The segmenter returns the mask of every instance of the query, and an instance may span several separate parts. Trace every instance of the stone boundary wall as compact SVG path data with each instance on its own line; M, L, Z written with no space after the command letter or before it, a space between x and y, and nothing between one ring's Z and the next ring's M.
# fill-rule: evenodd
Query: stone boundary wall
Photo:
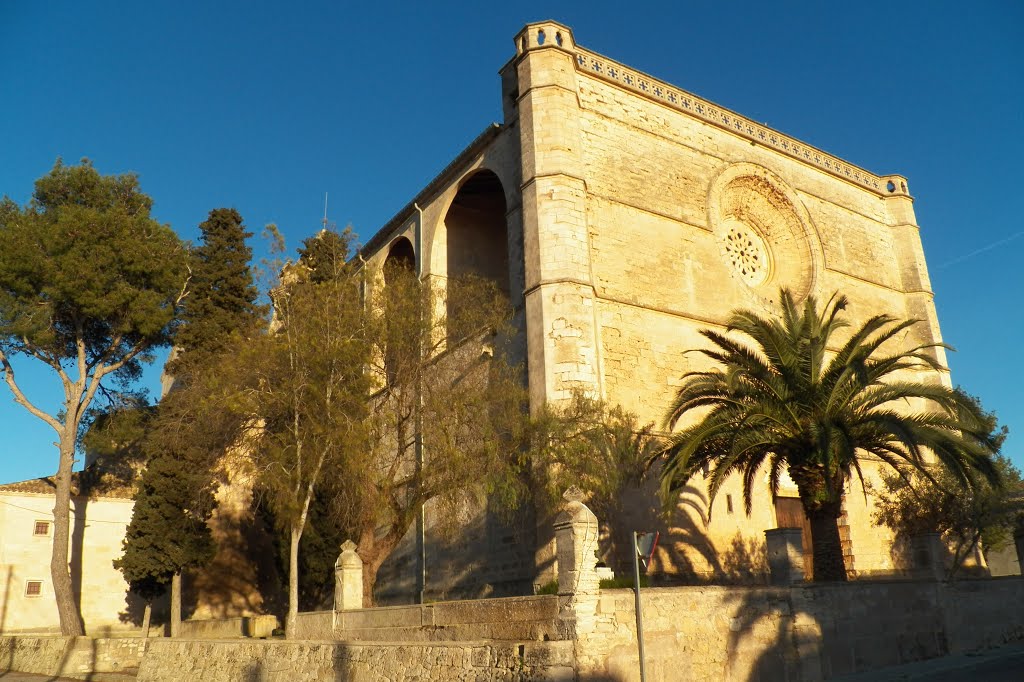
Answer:
M180 637L190 639L224 639L248 637L263 638L271 636L277 625L277 617L270 615L261 615L218 619L186 620L181 622Z
M339 611L302 612L297 615L296 639L327 641L401 641L411 642L475 640L520 641L556 640L567 637L559 622L559 601L557 595L534 596L443 602L429 604L385 607ZM228 639L249 636L239 618L218 621L191 621L182 624L182 637L200 639Z
M982 649L1024 639L1024 579L1017 577L953 582L893 581L783 587L699 587L653 588L642 590L648 682L679 682L702 679L754 682L785 680L813 681L956 653ZM623 682L639 679L633 592L628 590L601 590L593 616L577 622L577 655L581 673Z
M146 649L146 640L139 638L120 638L2 636L0 640L0 678L8 671L26 672L55 677L82 679L94 679L96 673L134 673L139 667Z
M558 628L559 600L555 595L533 596L442 602L431 604L364 609L338 612L334 631L335 639L347 641L371 641L390 640L411 641L474 640L483 639L507 641L525 641L562 639Z
M318 611L316 612L301 612L297 613L295 639L315 641L334 641L334 626L336 613L332 611Z
M329 680L352 682L376 682L405 680L457 682L525 682L529 680L568 682L574 681L572 642L533 642L525 644L484 642L434 643L347 643L268 641L196 641L163 639L152 641L138 674L138 682L178 682L182 679L248 682L318 682Z
M87 679L90 673L137 671L140 680L206 679L211 680L426 680L572 680L634 682L639 677L632 590L581 591L566 599L551 596L300 614L303 641L168 639L104 639L48 637L0 637L0 673L12 670ZM1024 640L1024 577L956 581L886 581L784 587L735 587L713 586L649 588L642 590L648 682L680 682L709 679L739 682L811 682L949 654L967 652ZM483 639L470 633L500 633L504 623L511 638ZM549 622L553 632L532 630L537 622ZM419 641L387 637L397 633L413 634ZM327 633L343 641L323 641ZM541 636L512 638L513 633Z

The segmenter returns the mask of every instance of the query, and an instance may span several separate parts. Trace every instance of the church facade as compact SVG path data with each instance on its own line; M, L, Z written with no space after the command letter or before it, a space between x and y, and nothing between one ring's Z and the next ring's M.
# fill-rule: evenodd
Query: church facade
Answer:
M702 347L701 328L722 328L729 312L740 307L773 311L781 287L826 300L836 291L846 294L853 323L879 313L921 320L901 342L910 346L942 340L907 179L898 175L879 176L690 93L579 46L569 28L551 21L527 25L515 38L516 55L501 69L504 122L489 127L362 248L369 268L382 268L388 258L412 259L422 278L442 287L446 279L470 271L491 278L512 297L520 331L512 352L527 365L531 404L562 401L580 388L659 426L683 375L702 366L687 350ZM660 527L664 538L651 570L662 575L744 579L763 567L764 530L801 522L795 486L785 481L777 499L770 496L766 477L747 516L738 479L725 487L709 509L704 482L694 479L668 524L659 519L652 486L633 495L618 525L642 530ZM441 597L507 593L544 580L544 550L529 546L528 532L500 530L484 522L477 538L480 560L467 567L441 548L426 550L426 591ZM871 524L872 502L855 481L848 492L841 530L848 569L862 575L900 569L888 532ZM398 585L414 559L411 537L381 574L381 583ZM928 372L918 379L950 384L948 371ZM865 460L865 476L877 484L877 468Z

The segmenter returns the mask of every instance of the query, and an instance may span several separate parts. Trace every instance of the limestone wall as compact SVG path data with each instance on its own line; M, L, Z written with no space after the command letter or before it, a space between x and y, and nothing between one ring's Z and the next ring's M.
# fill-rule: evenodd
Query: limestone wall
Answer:
M335 639L334 635L335 611L318 611L316 612L300 612L297 617L295 639L316 641L321 640L329 641Z
M133 673L138 669L146 648L146 640L137 638L43 637L0 637L0 678L7 671L19 671L64 678L95 679L92 673Z
M383 607L333 612L329 611L305 612L298 615L296 638L313 640L339 640L353 642L380 641L424 642L435 641L460 641L482 639L505 641L537 641L563 639L565 634L559 627L559 602L557 596L541 596L446 602L418 605ZM196 636L186 631L188 637Z
M182 621L180 634L181 638L194 639L221 639L246 637L265 638L271 636L278 624L276 616L270 615L235 617L219 619L191 619Z
M652 588L642 591L648 680L652 682L680 682L703 679L750 682L784 680L816 680L1024 640L1024 616L1018 607L1024 597L1024 579L1007 578L946 583L926 582L867 582L787 588L711 587ZM593 619L578 625L577 657L581 673L627 682L639 679L633 592L629 590L602 590Z
M543 21L526 27L516 37L516 56L501 70L504 124L473 144L420 193L412 203L372 239L365 255L371 269L379 269L394 239L405 236L414 245L423 276L442 287L450 265L458 261L458 237L460 193L482 168L493 172L505 195L507 247L503 252L485 239L475 246L508 254L510 293L519 314L521 333L514 341L514 357L527 359L531 404L562 401L577 387L621 405L659 426L685 372L704 367L699 356L683 352L704 346L701 328L721 326L736 307L774 311L780 286L825 300L838 290L848 296L854 322L879 313L923 321L899 342L910 345L941 340L912 198L904 177L877 175L578 45L568 27ZM762 552L763 531L778 523L766 483L756 483L752 516L744 514L739 480L727 482L711 510L700 477L694 479L671 524L661 524L650 511L658 506L649 488L629 500L623 518L663 532L664 544L653 569L664 574L735 580L726 562ZM439 515L428 505L426 592L445 599L517 593L552 576L552 551L544 533L530 539L528 523L505 529L486 514L477 514L453 542L430 530ZM864 504L854 484L846 500L854 570L866 573L895 570L888 533L871 525L871 498ZM385 603L399 603L416 589L416 539L411 532L381 570L380 596ZM488 220L468 231L481 234L502 228L490 212ZM948 371L919 376L949 384ZM461 550L468 544L481 548L470 562ZM523 543L539 544L531 565ZM757 565L738 571L758 574Z
M339 612L336 617L335 638L347 641L430 641L487 639L513 641L529 641L562 639L558 626L558 598L553 595L468 601L442 602L423 605L392 607Z
M485 680L499 682L535 680L574 680L571 644L566 642L536 642L527 644L470 642L418 644L414 643L370 644L293 642L275 641L204 642L181 640L153 640L140 669L139 682L177 682L182 679L296 682L330 680L345 680L349 682L378 682L406 680L457 682Z
M306 680L343 679L355 682L417 680L599 680L633 682L639 679L633 592L629 590L583 591L562 602L554 597L478 601L427 606L300 614L302 636L321 641L164 639L103 639L44 637L0 638L0 669L87 678L88 672L138 671L139 680ZM647 669L649 682L725 681L740 682L811 682L939 656L1024 641L1024 579L1019 577L954 582L874 582L786 587L698 587L642 589ZM539 631L521 625L548 620L558 631ZM332 620L343 625L334 635L347 641L326 641ZM520 630L495 631L503 622Z

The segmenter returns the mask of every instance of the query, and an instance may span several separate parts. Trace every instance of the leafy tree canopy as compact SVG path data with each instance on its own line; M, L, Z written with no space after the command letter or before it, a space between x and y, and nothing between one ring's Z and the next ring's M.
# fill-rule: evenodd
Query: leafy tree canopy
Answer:
M298 248L299 262L310 270L310 279L315 283L321 283L338 275L342 272L349 259L354 237L351 227L346 227L342 232L331 229L324 229L317 234L304 240L302 247Z
M975 474L969 474L970 480L966 483L941 466L931 467L924 471L895 470L882 475L883 486L876 503L875 522L890 528L899 540L904 540L914 535L933 532L940 533L953 552L951 575L956 574L979 541L985 554L1000 549L1012 542L1013 533L1024 514L1024 489L1020 472L1007 457L996 453L993 462L999 474L1000 484L994 485L988 480ZM996 415L983 409L978 399L957 388L957 392L981 414L983 429L988 432L990 441L998 451L1008 434L1008 427L999 425Z
M59 159L52 171L37 182L32 201L22 210L5 197L0 213L0 350L29 354L55 367L83 352L88 369L125 360L121 372L136 374L140 352L168 342L186 280L185 252L175 232L150 217L151 199L140 191L136 175L101 176L87 160L77 166L65 166Z

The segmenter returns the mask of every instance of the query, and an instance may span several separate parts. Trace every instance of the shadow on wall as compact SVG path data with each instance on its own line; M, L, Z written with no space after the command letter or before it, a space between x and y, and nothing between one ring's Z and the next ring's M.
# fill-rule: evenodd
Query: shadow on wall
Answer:
M4 581L4 591L0 605L0 633L4 633L9 605L11 589L11 585L13 577L13 564L6 566L6 573Z
M455 518L443 515L435 508L429 512L425 541L427 559L426 570L426 599L432 601L532 595L533 591L533 558L534 532L533 513L527 504L506 519L483 506L476 509L466 508ZM417 560L414 525L379 570L375 602L379 606L415 603Z
M233 482L238 489L231 493L239 498L222 501L210 525L217 545L217 553L209 565L197 571L190 572L183 588L183 618L196 613L202 618L223 618L266 613L282 616L286 608L283 577L277 572L271 529L267 527L266 519L257 511L253 493L240 482Z
M736 590L729 593L725 602L731 606L730 630L727 643L727 666L731 668L735 661L746 660L742 653L749 652L754 657L744 679L749 682L774 682L778 680L815 679L820 678L819 645L817 639L820 629L813 620L806 616L798 619L789 596L789 591ZM806 677L803 668L817 665L819 669L817 676L812 672ZM729 669L730 676L743 671Z
M88 494L71 498L72 511L71 544L70 548L69 567L71 578L73 595L77 618L84 628L85 624L82 612L83 566L84 535L86 526L86 517L89 500Z
M748 538L737 532L726 548L718 548L706 532L708 503L705 494L693 486L686 486L681 492L678 505L667 522L652 487L655 483L648 481L642 488L627 491L620 500L620 513L614 518L601 521L601 535L600 556L619 577L632 575L632 531L657 531L661 534L655 556L648 571L652 584L661 585L723 584L742 585L768 584L767 550L763 538Z
M86 638L66 638L62 655L53 676L48 678L48 682L55 682L63 678L64 674L81 674L81 670L95 671L97 656L97 643L94 637ZM81 653L83 645L89 647L87 658L82 658ZM95 676L90 672L85 675L84 679L89 680Z

